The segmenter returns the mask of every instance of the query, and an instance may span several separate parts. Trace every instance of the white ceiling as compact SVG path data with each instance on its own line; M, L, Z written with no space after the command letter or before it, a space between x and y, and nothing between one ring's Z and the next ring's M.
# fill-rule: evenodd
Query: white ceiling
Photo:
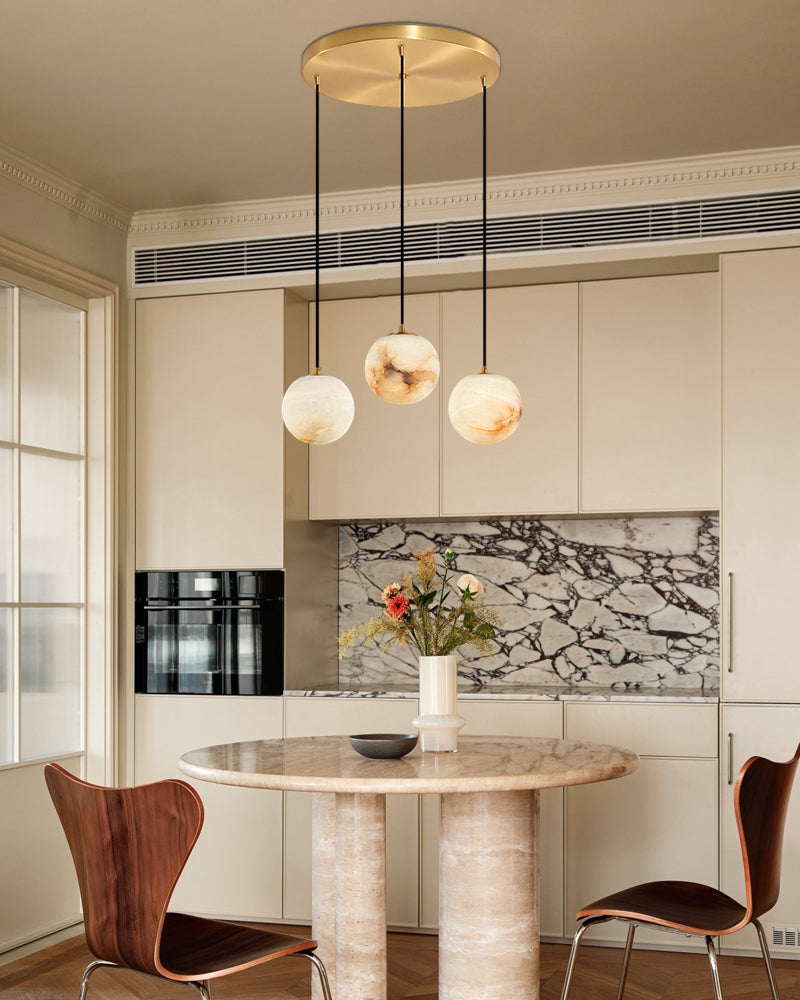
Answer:
M502 53L502 77L489 93L489 173L496 176L800 144L800 0L342 0L0 0L0 145L14 149L130 211L307 194L313 191L313 93L300 76L300 54L315 37L346 26L385 21L418 21L456 26L488 38ZM398 184L398 112L350 105L322 98L322 191L374 188ZM412 184L472 178L480 175L480 98L456 104L407 112L407 183Z

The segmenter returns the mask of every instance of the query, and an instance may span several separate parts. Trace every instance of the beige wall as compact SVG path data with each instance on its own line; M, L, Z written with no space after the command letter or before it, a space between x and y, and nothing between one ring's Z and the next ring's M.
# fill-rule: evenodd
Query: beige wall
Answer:
M0 174L0 235L52 256L116 283L124 290L126 282L126 232L104 223L95 221L39 192L32 187Z

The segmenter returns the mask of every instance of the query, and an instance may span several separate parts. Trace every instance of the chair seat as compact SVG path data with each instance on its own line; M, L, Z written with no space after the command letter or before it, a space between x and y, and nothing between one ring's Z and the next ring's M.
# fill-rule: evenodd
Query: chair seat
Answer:
M205 918L169 911L166 915L161 941L160 960L167 977L179 980L189 981L210 979L269 961L282 956L311 951L318 946L314 940L230 922Z
M578 911L576 917L579 921L591 916L605 916L653 924L687 933L715 936L732 932L740 927L746 915L746 908L722 892L704 884L678 881L661 881L641 884L614 893L592 903Z

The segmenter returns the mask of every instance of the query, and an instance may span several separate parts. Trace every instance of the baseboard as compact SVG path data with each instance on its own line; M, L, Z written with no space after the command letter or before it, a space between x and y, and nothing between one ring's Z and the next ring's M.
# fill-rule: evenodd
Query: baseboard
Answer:
M83 933L83 921L51 928L33 939L28 939L23 942L9 942L6 946L6 950L0 952L0 965L4 965Z

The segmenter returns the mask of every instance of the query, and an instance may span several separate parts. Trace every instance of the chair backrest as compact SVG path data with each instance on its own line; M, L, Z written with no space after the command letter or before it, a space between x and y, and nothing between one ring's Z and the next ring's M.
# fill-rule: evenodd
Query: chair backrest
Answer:
M183 781L170 779L142 786L115 789L92 785L77 778L62 767L51 763L45 767L46 781L69 844L78 878L84 913L86 941L94 956L136 970L160 974L158 956L162 926L169 899L203 825L203 804L194 789Z
M734 793L734 803L743 856L747 898L747 919L757 918L774 906L779 896L782 848L785 822L791 790L800 755L800 744L793 758L785 762L776 762L760 757L752 757L741 767Z

